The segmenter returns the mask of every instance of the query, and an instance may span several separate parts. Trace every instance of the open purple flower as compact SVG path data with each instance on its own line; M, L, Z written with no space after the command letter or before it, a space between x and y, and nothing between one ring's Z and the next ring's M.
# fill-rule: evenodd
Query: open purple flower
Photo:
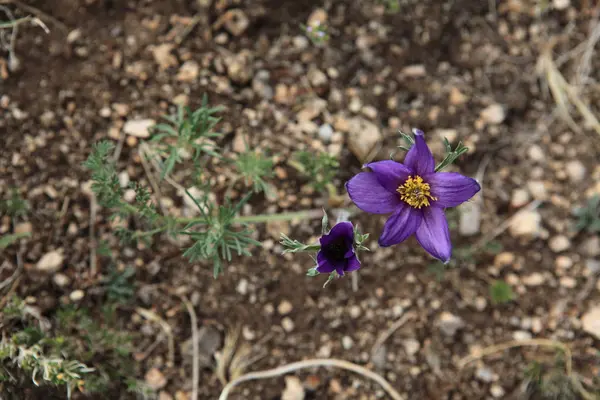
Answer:
M320 243L321 247L317 255L317 261L318 265L316 269L319 273L331 273L335 271L342 277L344 273L354 271L360 269L360 262L357 257L354 248L354 231L352 223L346 221L337 223L328 234L324 234L320 239Z
M346 185L350 198L361 210L376 214L392 214L386 222L379 242L379 246L386 247L400 243L414 234L422 247L434 257L448 263L451 257L452 249L447 221L444 212L445 208L457 206L473 197L480 189L480 185L473 179L454 172L435 172L435 160L425 141L422 130L414 130L415 142L408 152L403 163L388 160L370 163L366 165L373 172L362 172L353 177Z

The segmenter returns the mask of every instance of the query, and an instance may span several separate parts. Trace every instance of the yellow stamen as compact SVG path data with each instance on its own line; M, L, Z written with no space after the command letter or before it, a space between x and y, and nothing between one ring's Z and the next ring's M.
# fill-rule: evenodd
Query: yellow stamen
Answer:
M430 192L431 189L429 184L424 182L420 176L414 176L416 177L409 176L405 183L397 188L397 191L400 195L401 199L411 206L418 209L424 206L430 206L430 200L437 200L437 198L433 197Z

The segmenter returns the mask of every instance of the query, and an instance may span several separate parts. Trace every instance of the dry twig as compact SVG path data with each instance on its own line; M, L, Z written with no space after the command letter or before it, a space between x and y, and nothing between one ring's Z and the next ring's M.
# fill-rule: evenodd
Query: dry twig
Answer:
M190 302L185 296L180 296L189 314L190 318L192 333L193 360L192 371L193 377L192 375L193 385L192 400L198 400L199 388L199 374L200 370L199 357L199 340L197 322L197 317L192 304Z
M397 330L410 320L415 318L416 314L412 312L408 312L399 319L392 324L386 331L381 334L373 346L371 352L371 358L376 353L387 339Z
M138 307L137 306L136 312L148 320L152 321L156 323L162 328L164 332L167 336L168 342L168 360L167 365L171 368L174 364L174 359L175 351L174 338L171 327L168 323L155 313L150 310Z

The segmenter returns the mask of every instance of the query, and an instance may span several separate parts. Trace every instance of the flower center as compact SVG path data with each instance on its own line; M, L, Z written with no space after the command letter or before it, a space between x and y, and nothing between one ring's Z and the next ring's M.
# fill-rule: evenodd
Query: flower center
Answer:
M338 240L330 244L327 248L327 252L328 256L337 261L339 261L343 260L347 249L343 239L338 239Z
M419 209L424 206L430 206L430 200L437 200L437 198L433 197L430 192L431 189L429 184L424 182L420 176L409 177L404 184L398 187L396 191L400 194L401 199L411 206Z

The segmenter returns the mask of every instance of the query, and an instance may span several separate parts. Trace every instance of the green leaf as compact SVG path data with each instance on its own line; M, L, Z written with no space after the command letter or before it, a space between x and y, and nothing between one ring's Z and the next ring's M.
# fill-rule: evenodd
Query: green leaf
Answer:
M328 228L328 218L327 214L324 209L324 214L322 220L322 235L323 235L327 234Z
M12 244L16 242L22 238L29 237L32 235L28 232L21 232L23 233L7 234L0 237L0 250L4 250L5 249Z
M314 277L314 276L318 276L320 274L316 269L316 267L313 267L307 271L307 276Z
M503 281L494 281L490 287L490 295L491 299L494 304L502 304L507 303L511 301L516 297L510 285Z

